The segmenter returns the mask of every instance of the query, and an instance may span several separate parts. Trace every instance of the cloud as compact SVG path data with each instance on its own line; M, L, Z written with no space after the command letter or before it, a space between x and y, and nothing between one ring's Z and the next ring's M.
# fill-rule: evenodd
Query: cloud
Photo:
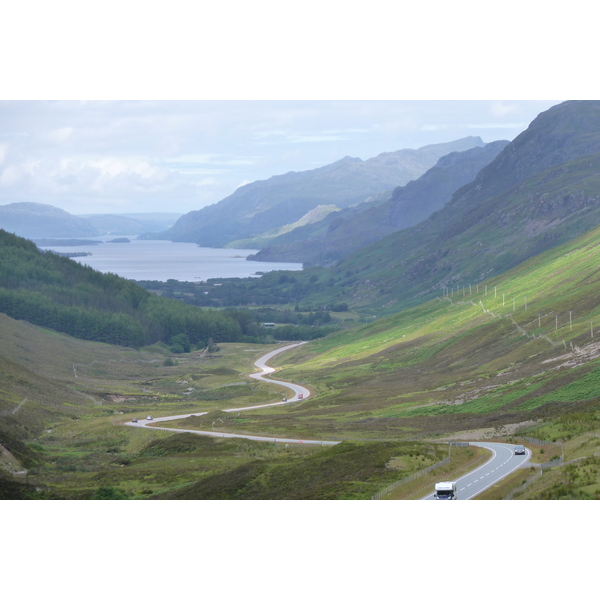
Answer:
M297 131L283 130L263 131L257 132L253 135L259 144L283 144L290 143L294 144L303 143L315 143L341 141L349 140L353 135L360 134L369 133L369 129L349 128L348 129L313 131Z
M520 114L521 110L521 106L516 102L498 101L494 101L490 103L490 115L495 118L499 118L516 114Z

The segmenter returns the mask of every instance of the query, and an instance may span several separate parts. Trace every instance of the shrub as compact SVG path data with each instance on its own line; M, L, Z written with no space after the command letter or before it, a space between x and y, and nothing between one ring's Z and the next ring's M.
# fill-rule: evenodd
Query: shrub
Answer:
M92 498L94 500L122 500L127 499L127 496L121 491L116 488L108 486L102 486L97 489Z

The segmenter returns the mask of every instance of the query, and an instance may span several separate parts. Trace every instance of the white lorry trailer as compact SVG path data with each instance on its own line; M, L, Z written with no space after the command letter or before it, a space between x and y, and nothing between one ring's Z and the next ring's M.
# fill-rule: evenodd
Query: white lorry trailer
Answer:
M435 484L435 492L434 496L436 500L456 500L457 498L456 482L452 481L447 481L443 482L439 482Z

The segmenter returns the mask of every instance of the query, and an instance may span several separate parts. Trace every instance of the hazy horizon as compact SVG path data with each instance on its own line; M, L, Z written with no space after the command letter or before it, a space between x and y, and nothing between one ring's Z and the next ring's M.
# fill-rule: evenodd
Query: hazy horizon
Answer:
M22 201L48 204L75 214L186 213L219 202L245 184L290 172L311 170L350 156L365 160L387 152L412 149L478 135L486 143L501 139L512 140L540 113L560 101L441 101L388 100L292 101L215 100L151 101L11 101L0 101L0 206Z

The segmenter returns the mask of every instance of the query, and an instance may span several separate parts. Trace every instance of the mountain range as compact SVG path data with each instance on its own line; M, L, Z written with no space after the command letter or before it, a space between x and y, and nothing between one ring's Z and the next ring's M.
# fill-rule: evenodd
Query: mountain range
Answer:
M503 272L544 251L575 238L600 223L600 101L567 101L542 113L469 183L455 192L449 202L422 222L392 234L345 258L331 270L341 286L353 275L355 280L344 289L354 303L363 306L384 307L391 312L401 306L415 304L451 289L473 284Z
M306 266L316 265L330 266L354 251L399 230L416 224L444 206L456 190L473 180L482 168L491 162L509 142L498 141L489 144L447 154L422 176L385 194L385 199L331 213L320 222L309 224L279 236L268 246L248 258L256 261L301 262Z
M0 205L0 227L6 231L29 239L50 238L75 238L95 237L103 235L138 235L143 233L160 231L174 223L182 215L173 213L151 213L106 215L74 215L62 209L50 205L33 202L21 202Z
M453 142L431 145L418 149L407 149L382 154L364 161L358 158L346 157L334 163L312 170L300 172L292 172L242 186L229 196L217 203L183 215L168 231L148 236L153 239L166 239L179 242L191 242L210 247L239 246L240 241L254 238L301 220L309 212L322 205L331 205L343 209L362 203L384 192L390 192L395 188L419 177L434 165L443 156L450 153L484 145L480 137L468 137Z

